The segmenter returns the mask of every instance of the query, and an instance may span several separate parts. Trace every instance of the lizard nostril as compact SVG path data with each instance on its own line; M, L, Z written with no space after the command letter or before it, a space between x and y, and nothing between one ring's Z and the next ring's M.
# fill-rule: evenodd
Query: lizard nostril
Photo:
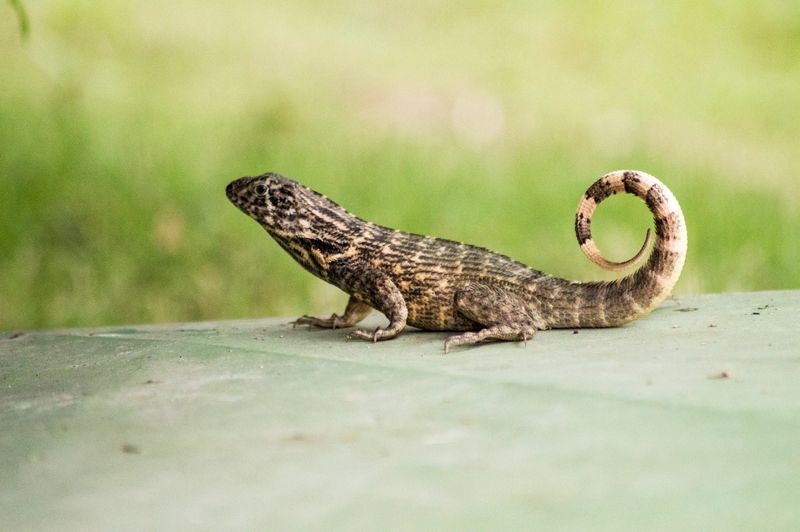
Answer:
M234 200L236 193L234 185L234 183L230 183L226 188L226 195L230 200Z

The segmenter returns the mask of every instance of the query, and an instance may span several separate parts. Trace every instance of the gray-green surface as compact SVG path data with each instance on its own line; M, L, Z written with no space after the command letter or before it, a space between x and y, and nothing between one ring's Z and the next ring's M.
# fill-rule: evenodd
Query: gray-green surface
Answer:
M0 528L5 530L46 529L116 530L229 529L507 529L512 528L571 529L797 530L800 525L800 353L798 326L800 291L699 296L666 303L649 317L618 330L545 331L526 345L497 344L442 355L442 334L412 332L386 343L345 342L341 331L292 330L285 319L30 333L0 340Z

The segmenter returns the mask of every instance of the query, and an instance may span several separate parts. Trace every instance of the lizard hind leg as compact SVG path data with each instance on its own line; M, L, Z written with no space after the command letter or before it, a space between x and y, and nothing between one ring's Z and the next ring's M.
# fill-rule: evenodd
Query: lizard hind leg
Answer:
M486 340L519 341L525 342L533 337L537 328L535 319L528 314L522 300L514 294L502 288L479 283L471 283L465 287L458 289L454 297L455 311L483 327L477 331L472 331L448 337L445 342L444 349L447 354L452 347L475 344Z

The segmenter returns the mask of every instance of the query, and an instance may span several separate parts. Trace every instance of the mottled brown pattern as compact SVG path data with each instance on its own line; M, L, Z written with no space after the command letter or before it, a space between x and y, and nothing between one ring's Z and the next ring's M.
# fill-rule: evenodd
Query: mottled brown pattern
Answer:
M579 244L589 258L604 268L617 269L637 261L645 253L650 241L650 231L638 255L620 264L603 259L591 237L591 216L599 202L617 193L629 192L643 199L654 214L656 240L647 262L633 274L612 282L578 282L552 277L490 250L453 241L407 233L376 225L357 218L323 195L275 173L237 179L228 185L226 194L234 204L259 223L305 269L351 295L344 315L325 318L302 316L295 323L328 328L353 327L375 308L388 317L390 324L374 331L354 330L349 336L376 341L395 337L408 325L429 330L462 331L446 340L444 349L487 340L529 340L538 329L618 326L645 315L671 292L685 261L687 239L684 219L676 199L664 184L646 173L629 170L610 173L596 181L581 198L574 223Z

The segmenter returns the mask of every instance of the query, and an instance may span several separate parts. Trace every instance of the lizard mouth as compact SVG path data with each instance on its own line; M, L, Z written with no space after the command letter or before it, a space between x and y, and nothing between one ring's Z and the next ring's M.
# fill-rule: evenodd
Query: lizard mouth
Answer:
M237 185L240 181L240 179L236 179L228 184L226 187L226 194L229 199L234 200L237 194Z

